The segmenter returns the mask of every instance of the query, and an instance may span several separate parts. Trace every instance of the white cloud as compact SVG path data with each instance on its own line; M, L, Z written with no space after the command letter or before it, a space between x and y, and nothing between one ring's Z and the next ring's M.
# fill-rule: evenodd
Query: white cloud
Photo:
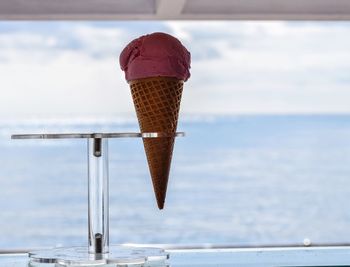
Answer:
M167 27L169 32L180 38L193 54L192 77L186 85L181 109L184 113L201 114L253 113L350 112L350 107L345 99L350 99L348 71L350 66L350 54L347 49L350 45L350 24L340 22L331 24L321 23L251 22L159 22L159 29ZM129 33L127 24L104 27L86 23L66 22L63 27L52 27L52 31L43 32L39 30L11 32L0 32L0 76L1 82L0 117L45 116L96 116L111 117L117 114L130 114L134 117L134 110L129 90L118 64L118 57L123 47L130 39L130 35L135 35L135 23L132 34ZM143 22L139 35L145 34L147 22ZM155 26L153 22L152 32Z
M117 60L119 55L118 51L122 51L124 43L122 41L126 39L127 35L122 29L114 28L109 28L93 27L85 25L80 25L73 28L72 34L76 40L78 40L88 54L92 55L114 56Z
M0 110L1 114L31 114L35 115L46 114L53 117L55 114L70 115L101 115L118 113L119 111L130 112L133 107L130 101L130 96L128 90L128 86L123 79L115 59L111 59L97 60L81 53L65 52L44 64L40 62L36 63L9 63L0 65L1 81L4 93L1 99Z
M0 34L0 71L2 94L0 101L0 117L17 116L21 117L32 116L52 117L57 116L111 116L116 113L133 113L133 107L127 84L119 67L118 58L121 48L122 31L117 29L98 29L80 24L71 28L66 37L70 39L74 38L71 48L68 44L61 48L60 45L62 36L58 34L43 34L39 32L32 33Z
M200 50L208 40L212 40L211 45L219 56L212 58L203 56L193 63L192 74L192 81L197 93L201 92L201 101L204 110L220 113L259 112L271 113L336 112L350 112L345 99L349 99L350 94L348 88L350 80L346 78L350 63L350 54L348 50L350 43L350 24L342 23L315 23L255 22L220 22L200 24L193 22L182 23L180 28L177 22L169 22L171 28L175 25L176 32L181 32L186 35L192 36L188 44L192 51Z

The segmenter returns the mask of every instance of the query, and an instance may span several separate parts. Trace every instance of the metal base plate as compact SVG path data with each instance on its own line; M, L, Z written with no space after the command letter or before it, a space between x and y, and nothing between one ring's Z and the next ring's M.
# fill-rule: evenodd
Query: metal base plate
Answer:
M90 254L88 251L88 247L81 247L59 248L29 252L30 262L29 266L47 266L47 264L55 266L101 266L105 265L112 266L139 266L160 267L167 266L166 261L169 257L169 254L162 249L157 248L141 247L123 246L117 245L119 246L110 246L109 253L101 254Z

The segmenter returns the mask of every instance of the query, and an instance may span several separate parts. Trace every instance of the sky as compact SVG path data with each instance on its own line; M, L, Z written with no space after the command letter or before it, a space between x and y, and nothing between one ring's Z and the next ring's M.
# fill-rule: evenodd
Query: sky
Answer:
M254 22L216 21L90 22L86 21L76 22L36 22L20 21L18 22L0 22L0 119L53 118L111 118L133 116L135 114L129 87L119 66L118 60L120 52L133 39L145 34L160 31L175 35L188 49L192 54L191 77L185 85L181 108L183 116L200 115L259 114L322 113L350 113L350 23L342 22Z

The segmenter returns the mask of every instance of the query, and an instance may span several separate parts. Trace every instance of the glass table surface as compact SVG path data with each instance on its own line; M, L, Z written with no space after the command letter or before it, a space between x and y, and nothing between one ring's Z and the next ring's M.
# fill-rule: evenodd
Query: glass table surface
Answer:
M259 267L308 266L350 266L350 247L307 247L291 248L262 248L240 249L199 249L167 250L170 254L170 258L165 266L178 267L232 267L237 266L246 267L261 266ZM27 254L6 254L0 254L0 267L28 267L28 258ZM56 266L53 264L45 264L45 266Z

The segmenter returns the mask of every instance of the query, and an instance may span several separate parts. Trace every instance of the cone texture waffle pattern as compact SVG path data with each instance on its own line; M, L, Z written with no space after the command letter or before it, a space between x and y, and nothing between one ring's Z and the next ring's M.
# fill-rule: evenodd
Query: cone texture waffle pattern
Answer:
M176 132L181 99L183 88L183 81L174 78L166 77L156 77L134 80L129 82L134 103L141 131L142 132L163 132L171 135ZM159 209L163 208L165 199L171 162L175 137L171 136L170 137L154 138L144 138L143 141L157 202Z

